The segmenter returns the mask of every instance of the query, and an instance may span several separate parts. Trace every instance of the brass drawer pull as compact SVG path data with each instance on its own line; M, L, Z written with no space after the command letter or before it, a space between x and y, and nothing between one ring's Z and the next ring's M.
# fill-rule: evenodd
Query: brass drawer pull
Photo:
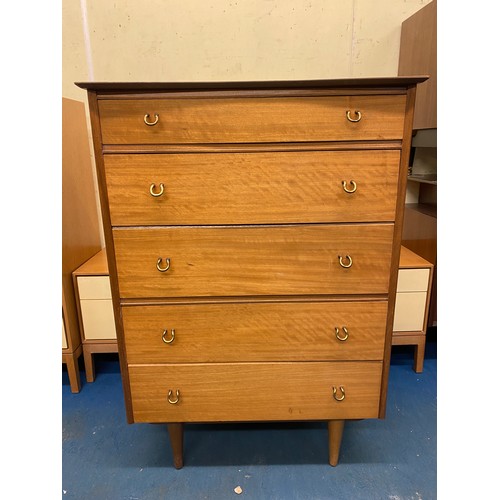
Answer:
M153 122L149 122L148 119L151 116L148 114L147 113L144 117L144 123L149 126L153 126L157 124L159 120L159 115L155 113L155 121Z
M178 390L176 390L176 399L174 400L171 399L173 392L174 391L170 390L169 389L167 398L169 403L172 404L177 404L179 401L180 395L180 391Z
M175 338L175 330L173 329L171 329L171 333L170 338L171 339L167 340L168 329L165 329L163 332L162 337L162 341L167 344L169 344L173 342Z
M343 180L342 183L343 188L345 192L351 194L355 192L357 188L357 185L355 181L351 180L349 182L351 186L352 184L352 189L348 189L347 186L347 181Z
M352 258L348 255L346 255L346 260L347 258L348 262L347 264L344 264L342 256L338 256L341 267L345 268L349 268L352 266L353 262Z
M166 267L161 267L161 264L163 259L161 257L159 258L158 258L156 266L158 271L162 272L166 272L170 267L170 258L166 258L165 260L166 264Z
M155 192L156 185L153 182L150 187L150 192L151 196L156 197L163 195L164 191L164 184L162 183L161 182L159 186L160 190L157 192Z
M347 119L351 122L358 122L361 120L362 116L361 112L357 110L354 111L354 114L357 115L357 118L353 118L352 119L350 110L348 110L347 112L346 110L346 115Z
M342 329L345 335L341 337L339 334L340 332L338 327L335 327L335 334L337 339L341 341L345 341L347 340L349 336L348 332L347 327L343 326Z
M343 401L345 398L345 391L343 386L339 386L340 391L342 395L341 396L339 399L337 396L337 391L336 387L333 387L333 398L337 401Z

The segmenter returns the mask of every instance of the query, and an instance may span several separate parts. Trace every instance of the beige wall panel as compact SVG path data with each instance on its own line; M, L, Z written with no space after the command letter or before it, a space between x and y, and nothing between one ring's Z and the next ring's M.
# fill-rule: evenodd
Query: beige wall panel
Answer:
M81 300L81 308L84 336L86 340L94 340L99 339L103 340L108 339L116 339L116 332L112 302L111 300Z
M353 33L351 61L352 65L350 76L356 77L393 76L398 74L399 52L401 29L401 23L432 0L354 0Z
M151 0L147 2L128 0L119 2L87 0L88 14L95 76L95 80L126 81L191 81L330 78L348 76L351 44L351 24L353 0L320 0L313 2L301 0L284 1L210 1L186 0L179 2L164 0Z

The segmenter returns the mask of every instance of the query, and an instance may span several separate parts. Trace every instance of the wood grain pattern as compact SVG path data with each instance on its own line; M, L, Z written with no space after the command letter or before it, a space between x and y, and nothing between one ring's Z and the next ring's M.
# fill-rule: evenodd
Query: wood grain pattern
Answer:
M321 294L343 293L348 294L387 293L393 233L393 224L259 226L211 226L121 229L113 229L118 274L122 298L143 297L275 295ZM166 266L166 259L170 258L170 270L160 273L156 267L158 258L163 258L161 266ZM348 269L341 267L338 255L347 263L346 255L350 255L354 264Z
M413 128L416 130L420 129L437 128L437 0L433 0L402 23L401 28L401 34L398 75L424 74L429 75L428 79L417 87Z
M76 269L71 273L75 276L108 276L109 274L107 259L106 249L104 248Z
M411 148L412 131L416 85L408 87L405 114L404 134L401 155L399 181L397 198L396 203L396 218L394 226L394 233L392 251L392 260L389 275L389 286L388 313L383 370L380 404L379 418L384 418L386 409L387 393L393 330L394 312L401 247L401 237L403 225L405 196L406 192L407 176L408 167Z
M98 104L101 118L102 142L108 144L202 143L234 143L360 140L386 140L402 138L406 97L402 95L383 96L358 96L267 98L181 99L145 100L100 100ZM362 112L362 119L356 123L351 122L345 117L348 110ZM159 118L157 125L149 126L144 123L145 114L150 114L150 122L156 113Z
M88 90L109 260L112 292L128 421L171 423L176 465L182 466L182 422L285 420L328 420L330 429L330 463L337 463L343 419L384 417L385 411L407 167L410 150L416 84L425 78L394 78L311 82L173 83L81 84ZM357 193L346 198L336 196L332 176L349 174L359 184ZM333 321L348 322L350 340L330 348ZM148 186L164 182L166 197L151 198ZM352 124L344 116L347 109L362 111L362 121ZM172 344L161 342L162 331L174 327L177 336ZM331 388L344 386L347 399L335 402ZM156 268L157 258L170 259L170 269L162 274ZM143 120L145 114L159 114L159 124L149 128ZM339 265L338 255L353 257L353 266L346 270ZM180 391L177 405L167 402L168 391Z
M321 420L376 417L378 412L381 369L381 362L305 362L301 363L186 364L182 365L129 365L129 372L135 422L203 422L226 421ZM336 402L333 398L333 387L337 387L337 397L340 397L340 386L345 388L345 400ZM167 400L169 389L175 401L175 393L179 389L179 402L171 405Z
M126 414L128 423L133 423L132 405L128 375L125 346L123 339L123 328L121 319L120 300L120 294L116 268L115 253L109 211L106 182L104 169L101 136L100 117L97 102L97 93L92 91L88 91L89 110L92 129L93 144L94 148L98 179L105 243L109 272L116 331L117 333L117 343L119 355L120 369L123 385Z
M85 109L83 102L62 98L62 262L62 289L63 297L62 306L69 351L75 351L81 344L76 301L74 291L72 276L74 270L99 251L101 247L99 228L90 151L86 126Z
M145 225L244 224L264 223L392 221L395 217L395 205L399 167L399 151L366 151L230 154L105 155L104 159L108 189L111 219L113 226ZM157 194L161 184L165 185L163 194L155 198L149 193L152 183ZM351 194L345 192L341 181L347 182L347 189L352 189L351 180L356 181L356 191Z
M228 90L238 91L259 89L272 93L279 91L287 91L291 89L298 89L306 93L325 88L332 91L345 88L350 92L354 92L365 89L375 88L382 92L397 88L403 90L409 85L414 85L427 79L426 77L416 75L409 77L380 77L325 79L307 80L291 80L281 81L277 80L259 81L207 82L80 82L75 83L78 87L94 91L98 91L101 95L107 92L126 94L136 92L167 92L180 91L184 92L201 91L217 91L221 93Z
M387 310L387 301L369 302L250 303L161 306L138 306L122 308L123 323L129 363L187 363L266 361L377 360L382 360ZM335 326L340 330L339 337L344 338L344 325L348 332L347 340L341 341L335 337ZM167 344L162 339L162 333L167 330L166 340L171 340L171 329L175 331L173 343Z
M135 145L131 144L117 145L107 145L103 146L103 152L105 155L110 154L155 154L166 153L170 154L181 153L252 153L267 152L338 151L375 150L401 150L401 140L383 141L371 141L357 140L355 141L317 142L302 142L298 143L294 142L280 143L271 142L267 143L241 144L234 143L230 144L149 144Z

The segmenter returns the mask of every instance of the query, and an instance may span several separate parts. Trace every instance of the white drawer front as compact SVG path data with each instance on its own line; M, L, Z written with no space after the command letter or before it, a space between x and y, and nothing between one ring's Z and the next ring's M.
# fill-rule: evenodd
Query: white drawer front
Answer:
M427 291L428 287L430 269L400 269L398 275L397 292L406 292Z
M81 300L81 308L84 336L86 340L104 339L116 339L116 330L115 326L112 302L111 300Z
M111 292L109 276L79 276L77 280L80 299L111 299Z
M65 349L68 347L66 335L64 321L64 319L62 319L62 348Z
M427 294L426 292L411 292L407 293L397 293L396 296L393 331L422 331L424 319Z

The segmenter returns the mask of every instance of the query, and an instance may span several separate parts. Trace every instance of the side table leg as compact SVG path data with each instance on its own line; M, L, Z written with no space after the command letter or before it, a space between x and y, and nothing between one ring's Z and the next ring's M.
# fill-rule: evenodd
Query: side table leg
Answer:
M342 439L344 427L345 420L328 420L329 444L329 462L331 466L336 466L338 462L340 447Z
M78 358L72 355L68 355L66 359L67 360L66 364L70 383L70 388L72 393L79 393L81 388L80 373L79 374Z
M414 363L413 368L416 373L422 373L423 371L424 360L425 350L425 341L426 339L425 336L419 339L418 343L415 347L414 354Z
M95 382L95 367L93 358L91 350L89 349L87 345L83 345L83 354L86 377L87 382Z
M183 467L183 423L168 423L167 426L169 434L173 455L174 462L174 466L177 470Z

